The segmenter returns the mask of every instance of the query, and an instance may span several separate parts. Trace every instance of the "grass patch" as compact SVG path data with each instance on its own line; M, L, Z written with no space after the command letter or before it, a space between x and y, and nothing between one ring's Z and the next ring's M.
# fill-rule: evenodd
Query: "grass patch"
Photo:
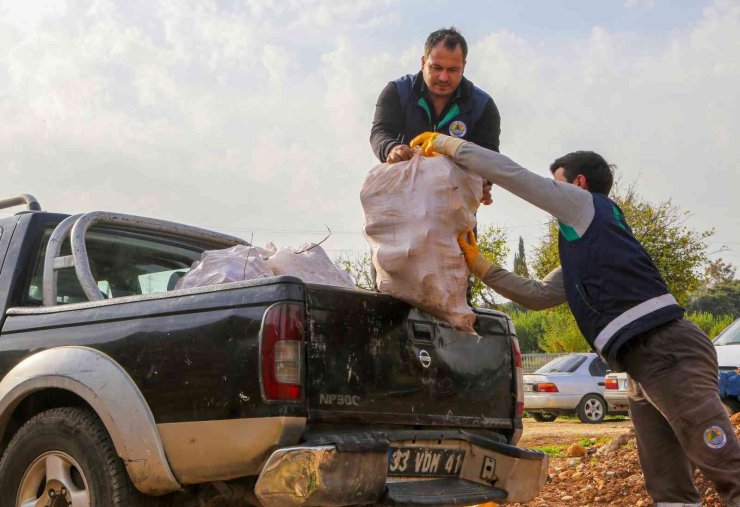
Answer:
M614 422L627 420L630 418L626 415L616 414L606 414L604 421L607 422ZM566 421L579 422L581 421L577 416L573 415L558 415L558 418Z
M583 437L578 441L579 445L585 447L589 447L608 443L613 439L609 437L587 438Z
M630 418L626 415L608 415L605 417L605 421L622 421L627 420Z
M533 447L532 449L541 451L545 453L551 457L564 457L565 450L569 446L563 445L550 445L552 446L547 446Z

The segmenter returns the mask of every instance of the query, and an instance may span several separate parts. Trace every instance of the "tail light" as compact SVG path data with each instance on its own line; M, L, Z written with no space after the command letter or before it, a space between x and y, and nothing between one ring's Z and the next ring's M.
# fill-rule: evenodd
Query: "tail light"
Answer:
M523 390L523 380L522 357L517 338L511 338L512 346L512 351L514 364L515 378L514 378L516 394L515 417L520 419L523 415L524 407L523 397L524 399Z
M547 392L554 393L559 392L559 391L557 387L554 383L537 383L539 384L535 384L535 390L538 392Z
M614 389L614 390L618 389L618 380L615 378L606 378L605 381L605 389Z
M519 345L517 339L512 339L512 348L514 356L514 364L516 368L522 368L522 356Z
M264 397L268 400L297 400L301 398L302 390L302 373L304 326L303 306L297 303L279 303L268 308L263 318L260 347L261 353L261 377Z

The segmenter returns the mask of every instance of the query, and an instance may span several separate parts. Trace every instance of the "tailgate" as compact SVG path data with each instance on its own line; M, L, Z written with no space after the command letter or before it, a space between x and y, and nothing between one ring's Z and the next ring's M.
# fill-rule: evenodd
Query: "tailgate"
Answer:
M310 333L307 357L307 400L310 420L317 421L463 426L494 428L512 428L514 410L512 346L509 319L503 314L493 313L477 316L476 329L480 337L458 331L391 297L367 291L342 289L307 285L307 298Z

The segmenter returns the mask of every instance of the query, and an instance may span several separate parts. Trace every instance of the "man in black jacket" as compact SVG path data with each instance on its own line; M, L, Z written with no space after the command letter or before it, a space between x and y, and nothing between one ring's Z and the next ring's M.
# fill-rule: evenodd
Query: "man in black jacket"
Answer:
M421 59L421 71L415 75L409 74L389 83L380 94L376 107L370 140L374 152L380 161L392 163L410 159L413 153L408 143L419 134L426 131L437 131L473 142L478 145L495 151L499 151L500 114L492 98L463 76L468 49L466 41L455 28L437 30L429 35L425 44L424 55Z

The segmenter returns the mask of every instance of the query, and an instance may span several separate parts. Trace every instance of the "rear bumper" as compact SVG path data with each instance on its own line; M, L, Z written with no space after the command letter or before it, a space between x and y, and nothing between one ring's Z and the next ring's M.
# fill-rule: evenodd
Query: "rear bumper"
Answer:
M324 505L383 504L414 504L413 498L418 498L422 505L462 505L493 500L499 503L525 502L535 497L543 486L547 477L547 457L544 453L519 448L462 431L430 431L375 433L335 434L317 435L304 445L279 449L270 456L256 483L255 492L264 507L295 507ZM464 452L464 457L457 476L414 476L413 463L409 463L409 476L388 476L389 450L393 448L417 448L431 451Z
M576 395L555 393L531 393L525 392L524 397L524 410L526 411L551 409L556 410L575 410L579 403L583 395L577 394Z
M604 397L608 404L610 412L621 411L627 411L629 407L628 404L628 397L626 392L614 392L604 391Z

